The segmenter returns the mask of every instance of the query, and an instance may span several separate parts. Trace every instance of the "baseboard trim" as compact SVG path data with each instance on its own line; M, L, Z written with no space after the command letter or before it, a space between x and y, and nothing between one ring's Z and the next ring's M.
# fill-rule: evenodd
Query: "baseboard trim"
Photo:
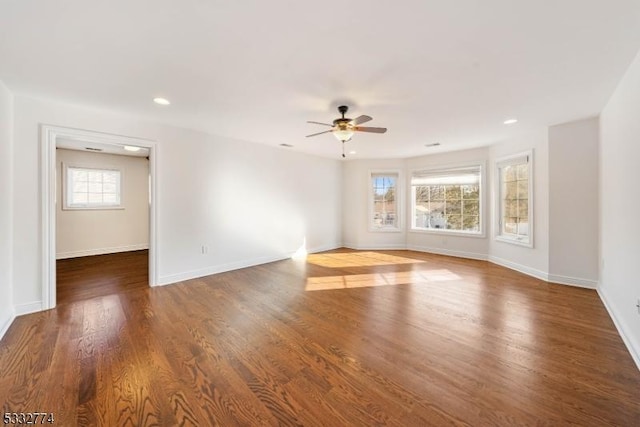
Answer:
M24 304L16 305L15 308L15 315L17 316L34 313L35 312L43 311L43 305L42 301L35 301L33 302Z
M597 287L597 292L615 326L637 367L640 371L640 344L634 341L632 337L625 332L627 329L625 322L616 315L604 289Z
M221 273L234 270L251 267L268 263L289 259L295 251L291 251L284 254L270 256L260 257L252 259L228 263L185 272L171 275L163 276L159 278L157 286L164 286L184 281ZM311 253L321 252L336 249L342 247L342 245L327 245L308 249L307 252Z
M80 251L64 252L56 254L56 260L64 259L81 257L107 254L125 252L149 249L149 244L138 244L136 245L131 245L114 247L94 249L84 250Z
M2 314L2 317L0 317L0 340L3 340L2 339L8 330L15 319L16 316L13 307L10 307L6 314Z
M363 245L363 246L346 243L342 245L342 247L355 250L405 250L407 249L406 245L402 244L392 244L370 245Z
M591 289L597 289L598 282L593 280L579 278L568 276L556 275L548 274L548 281L554 283L584 288Z
M488 260L493 263L522 273L539 279L549 283L549 276L546 272L530 267L497 257L493 256L489 256Z
M488 256L484 254L462 251L453 250L420 246L416 245L407 245L406 249L420 252L429 253L440 255L450 256L460 258L479 260L483 260L484 261L488 260Z

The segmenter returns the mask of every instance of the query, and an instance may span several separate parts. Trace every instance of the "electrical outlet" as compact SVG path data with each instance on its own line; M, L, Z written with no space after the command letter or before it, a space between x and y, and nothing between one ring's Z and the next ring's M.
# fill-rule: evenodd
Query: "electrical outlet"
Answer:
M203 255L208 253L208 246L204 245L202 245L201 248L201 252Z

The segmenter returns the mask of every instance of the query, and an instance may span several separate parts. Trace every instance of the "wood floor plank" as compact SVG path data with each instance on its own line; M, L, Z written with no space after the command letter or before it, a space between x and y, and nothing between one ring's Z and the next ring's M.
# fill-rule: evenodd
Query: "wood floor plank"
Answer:
M187 281L161 288L148 288L148 251L59 261L58 268L58 306L55 310L18 317L0 343L0 405L5 412L34 411L54 412L56 424L68 426L158 425L163 426L389 425L394 426L559 425L640 426L640 374L595 291L546 283L490 263L408 251L357 251L338 249L299 260L287 260ZM336 289L311 290L331 285Z

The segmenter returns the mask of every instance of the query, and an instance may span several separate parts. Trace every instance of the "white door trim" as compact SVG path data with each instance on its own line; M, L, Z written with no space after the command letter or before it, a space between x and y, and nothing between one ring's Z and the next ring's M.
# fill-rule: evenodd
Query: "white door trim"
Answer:
M149 148L150 194L149 221L149 285L154 287L157 283L157 219L156 142L151 140L78 129L41 124L40 128L41 148L41 190L42 240L42 310L50 309L56 307L56 145L57 139L61 138L121 146L132 145Z

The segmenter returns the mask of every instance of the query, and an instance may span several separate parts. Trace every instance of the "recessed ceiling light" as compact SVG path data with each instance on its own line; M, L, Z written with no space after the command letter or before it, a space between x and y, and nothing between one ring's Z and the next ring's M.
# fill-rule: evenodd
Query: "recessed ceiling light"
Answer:
M356 154L357 152L353 150L348 153L350 154Z
M167 99L159 97L157 97L152 100L157 104L162 105L170 105L170 101Z
M502 122L506 125L508 125L513 124L518 122L518 120L516 119L509 119Z
M137 152L141 150L141 147L133 146L126 146L125 144L124 149L127 151L133 152Z
M439 142L434 142L436 143L425 144L425 147L433 147L441 145Z

